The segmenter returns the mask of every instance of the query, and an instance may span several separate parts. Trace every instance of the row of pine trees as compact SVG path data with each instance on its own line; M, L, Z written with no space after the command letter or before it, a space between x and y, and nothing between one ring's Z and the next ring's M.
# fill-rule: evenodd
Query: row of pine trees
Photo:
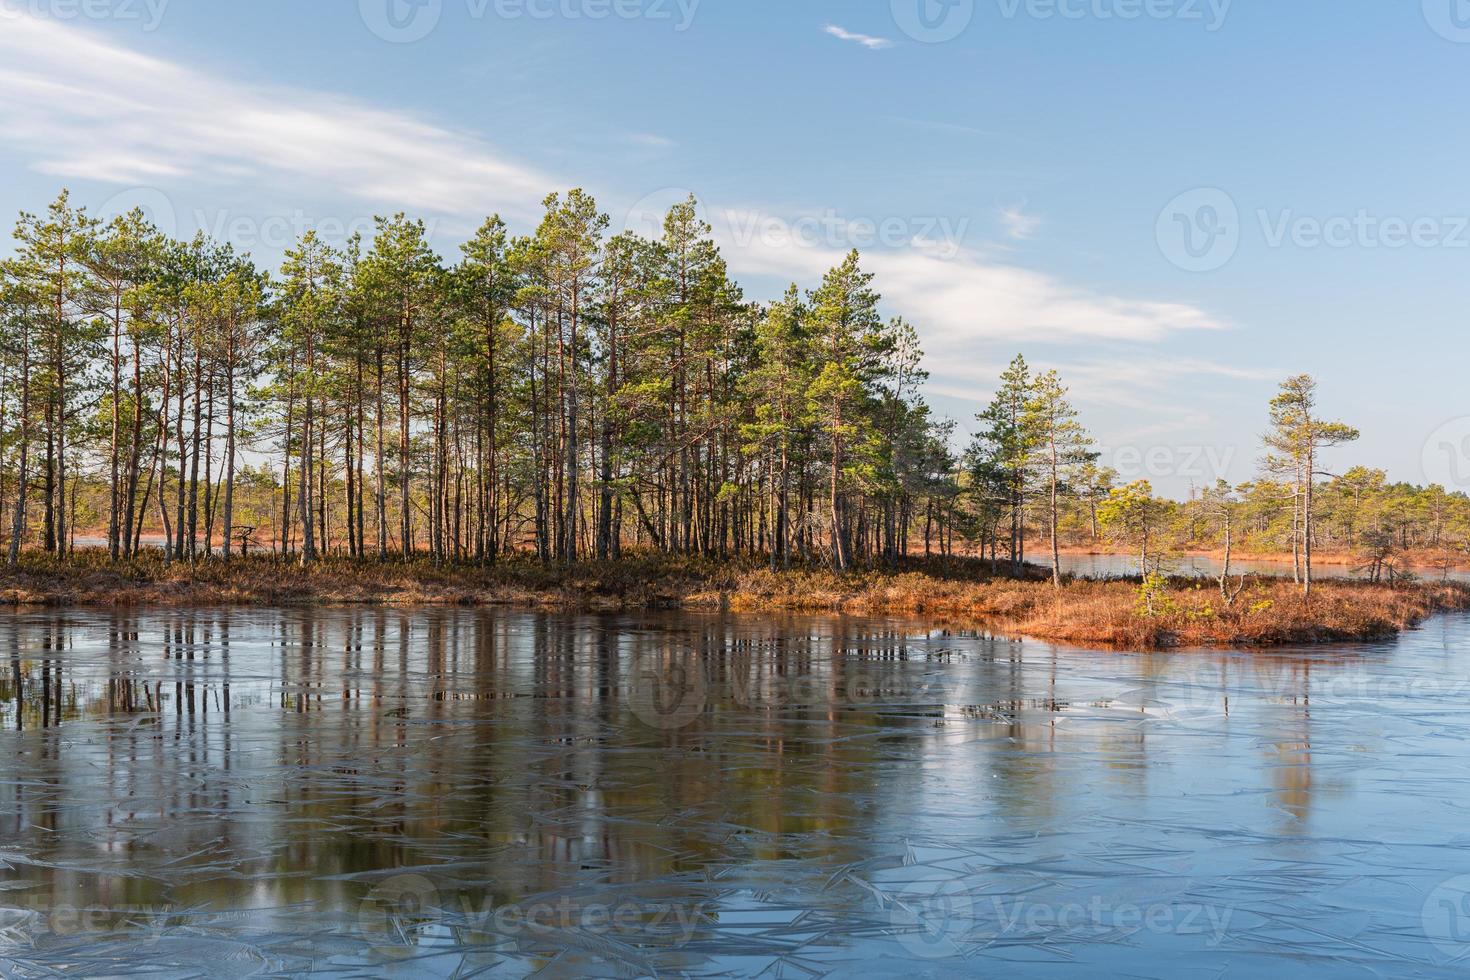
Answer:
M935 423L921 397L920 349L910 324L881 318L872 281L853 252L808 292L794 285L774 304L751 303L732 279L693 198L670 209L659 239L612 233L592 197L575 190L549 196L535 232L520 237L492 216L450 261L434 253L423 223L401 215L378 219L371 242L354 237L337 249L308 231L272 272L220 241L169 239L136 211L99 223L63 194L43 213L20 216L13 255L0 266L0 502L7 508L10 561L27 541L62 556L75 547L78 484L105 482L105 543L114 559L130 556L161 531L170 560L232 555L269 531L269 547L307 563L328 552L373 559L426 555L440 561L488 561L508 551L531 550L549 562L618 557L626 543L683 555L768 554L773 562L892 559L905 552L919 513L941 540L936 487L953 480L948 428ZM237 509L243 475L257 483L264 472L276 483L279 512L242 519Z
M0 521L12 564L28 544L63 557L99 525L112 558L127 558L161 536L167 560L229 557L250 546L309 562L323 555L487 562L513 551L559 562L620 558L625 547L707 557L759 556L773 563L891 563L915 549L974 553L1019 572L1039 538L1058 584L1062 539L1126 543L1148 570L1177 544L1289 549L1308 583L1314 544L1362 552L1377 575L1397 552L1470 540L1470 499L1439 487L1406 488L1360 467L1326 480L1320 453L1357 437L1355 429L1318 417L1313 379L1289 378L1269 407L1263 472L1249 484L1208 486L1179 506L1105 469L1056 372L1036 372L1019 356L1005 370L964 454L954 453L954 424L930 415L917 333L905 320L880 317L878 292L854 251L807 291L794 284L774 303L748 301L728 271L693 198L670 209L658 239L611 231L592 197L579 190L549 196L535 232L520 237L491 216L450 262L433 252L423 221L380 217L371 242L354 237L337 249L308 231L273 272L218 241L169 239L136 211L100 223L62 194L43 214L20 216L12 256L0 263Z

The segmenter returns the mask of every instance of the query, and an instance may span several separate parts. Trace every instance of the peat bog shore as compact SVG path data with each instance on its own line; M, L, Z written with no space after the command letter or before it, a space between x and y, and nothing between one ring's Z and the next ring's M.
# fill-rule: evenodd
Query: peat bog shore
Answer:
M897 566L836 572L823 567L772 569L764 562L641 555L565 567L515 555L492 563L437 564L427 559L382 562L327 558L307 567L268 555L167 563L157 554L114 564L102 550L82 549L62 560L38 553L25 554L16 568L0 568L0 603L18 606L179 606L490 605L565 611L618 612L655 608L905 616L932 619L939 625L976 626L1038 638L1116 647L1252 646L1381 639L1414 627L1436 612L1470 608L1470 587L1452 582L1406 581L1392 585L1333 580L1317 582L1309 598L1289 579L1251 577L1231 602L1208 579L1176 578L1145 601L1137 581L1068 580L1058 591L1041 568L1029 567L1019 576L995 574L988 563L972 558L907 559Z

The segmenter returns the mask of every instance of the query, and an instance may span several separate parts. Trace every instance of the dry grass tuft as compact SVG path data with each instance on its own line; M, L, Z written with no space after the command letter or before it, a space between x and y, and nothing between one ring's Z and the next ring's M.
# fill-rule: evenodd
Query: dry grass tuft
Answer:
M1157 648L1184 645L1260 646L1384 638L1415 626L1437 611L1470 608L1470 588L1454 583L1406 584L1396 587L1350 582L1318 583L1309 601L1292 582L1260 579L1228 606L1212 586L1195 579L1174 579L1149 614L1141 599L1137 582L1070 581L1059 592L1038 572L1022 580L991 576L980 562L956 562L919 572L838 574L820 569L776 573L760 570L745 572L727 598L731 608L826 610L862 613L933 615L969 619L998 629L1045 638L1116 647Z

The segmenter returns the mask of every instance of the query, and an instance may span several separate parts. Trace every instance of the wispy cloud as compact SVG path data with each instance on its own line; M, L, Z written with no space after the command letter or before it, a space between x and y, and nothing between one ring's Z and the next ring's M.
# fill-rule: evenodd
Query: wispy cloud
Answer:
M1023 205L1001 207L999 214L1007 235L1011 238L1017 240L1025 240L1031 238L1039 228L1043 220L1038 216L1025 213Z
M7 144L27 150L40 173L126 184L144 184L188 178L220 182L250 181L299 187L312 182L369 202L441 213L529 208L559 182L513 159L481 139L404 113L380 109L344 97L298 89L257 87L228 81L189 67L138 54L54 21L19 14L7 18L0 39L0 122Z
M982 342L999 340L1053 343L1082 340L1154 341L1178 332L1222 329L1225 323L1193 305L1117 296L1069 285L1050 274L1002 263L968 252L950 260L916 251L870 253L864 260L878 276L884 293L917 324L932 325L926 333L926 345L937 363L952 365L976 354Z
M881 50L892 46L893 42L886 38L862 34L849 31L842 27L834 24L827 24L824 29L825 33L843 41L855 43L871 50Z
M1157 341L1178 333L1224 329L1226 322L1191 304L1125 297L1070 285L1053 275L1001 261L994 254L949 242L930 247L919 237L906 247L867 247L863 242L840 240L851 225L832 226L834 240L817 239L789 223L784 234L771 232L782 225L781 219L755 209L709 209L705 216L736 274L758 274L811 282L840 261L850 247L861 247L863 266L877 276L876 284L889 306L917 324L934 370L950 376L969 376L968 366L984 359L987 349L997 341L1048 344L1088 341Z

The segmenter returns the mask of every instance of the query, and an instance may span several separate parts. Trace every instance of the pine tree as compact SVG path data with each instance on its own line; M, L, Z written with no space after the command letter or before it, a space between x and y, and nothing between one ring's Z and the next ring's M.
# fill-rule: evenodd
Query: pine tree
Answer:
M753 407L753 417L741 430L749 448L765 457L772 523L769 559L772 567L790 565L792 535L790 509L792 464L802 432L809 423L809 405L805 395L812 383L810 338L807 332L807 310L800 297L798 287L792 283L782 300L772 305L756 329L757 362L743 380L743 390Z
M299 357L290 359L288 370L292 396L302 402L302 421L298 443L298 511L302 527L302 565L313 562L318 556L314 490L315 482L327 479L317 457L316 411L325 393L326 367L320 357L341 313L342 287L340 258L309 230L296 248L287 251L281 274L282 338ZM287 433L288 450L292 433Z
M64 190L48 209L45 218L23 213L16 228L17 266L31 293L40 298L46 310L31 341L36 346L38 378L45 401L46 462L45 547L60 556L69 552L68 450L80 419L76 404L86 396L93 378L89 369L97 356L102 323L86 314L97 304L84 260L98 223L70 204L69 194Z
M875 369L881 323L877 310L878 295L869 288L873 277L859 269L859 254L854 249L840 265L829 271L810 299L815 377L807 391L809 403L826 435L829 458L828 478L830 537L833 565L840 570L849 566L849 549L844 521L844 492L857 467L855 460L871 436L871 418L867 417L868 385Z
M1308 375L1298 375L1282 382L1279 394L1271 402L1271 429L1263 439L1276 461L1289 463L1295 475L1298 499L1302 502L1299 529L1303 560L1303 594L1310 597L1312 586L1312 560L1316 477L1327 474L1317 468L1321 450L1359 439L1359 431L1345 424L1321 420L1316 415L1316 381Z
M476 560L493 560L499 549L499 529L505 504L501 497L503 409L507 398L508 351L514 344L514 328L509 322L510 310L521 281L511 258L509 236L498 214L486 220L473 238L461 247L463 255L457 278L459 305L479 336L481 356L471 362L480 415L476 433L476 508L478 513L475 552Z
M579 188L569 192L564 201L554 193L543 202L547 212L537 233L544 261L543 268L556 323L563 460L561 487L565 506L557 552L565 564L577 561L579 523L581 517L579 475L580 467L581 386L580 377L584 368L584 345L583 320L592 301L592 292L601 258L602 237L608 225L608 217L598 212L594 200Z
M1093 442L1078 421L1078 414L1067 399L1067 391L1055 371L1049 371L1034 379L1021 424L1039 450L1040 466L1046 478L1052 575L1055 588L1060 589L1062 582L1058 527L1060 498L1079 468L1096 460L1097 456L1089 450Z
M977 434L977 445L972 448L971 458L981 469L975 473L975 485L978 490L998 486L1002 495L1001 505L1008 511L1010 525L1008 553L1014 574L1019 575L1024 564L1025 504L1036 459L1038 437L1026 410L1034 397L1034 382L1024 356L1017 355L1002 374L999 387L990 404L976 417L982 427Z

